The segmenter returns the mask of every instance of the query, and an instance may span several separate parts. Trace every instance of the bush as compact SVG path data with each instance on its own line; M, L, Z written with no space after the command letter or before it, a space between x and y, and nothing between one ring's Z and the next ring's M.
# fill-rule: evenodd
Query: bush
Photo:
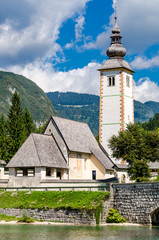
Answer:
M150 182L150 179L145 177L140 177L136 178L136 181L134 182Z
M157 181L158 183L159 179L159 175L152 181Z
M115 209L112 209L112 207L109 211L109 213L106 220L107 223L125 223L126 221L126 219L124 217L120 216L119 212Z
M26 213L23 213L23 214L22 218L19 218L18 222L21 222L30 223L34 222L34 219L31 218L26 215Z

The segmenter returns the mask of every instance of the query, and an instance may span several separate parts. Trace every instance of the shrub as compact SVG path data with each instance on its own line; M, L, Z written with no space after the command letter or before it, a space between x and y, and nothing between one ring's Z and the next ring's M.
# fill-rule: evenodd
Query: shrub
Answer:
M135 182L150 182L150 179L145 177L137 177Z
M119 212L115 209L112 209L112 207L109 211L109 213L106 220L107 223L125 223L126 221L126 219L124 217L120 216Z
M23 216L20 218L19 218L18 222L23 222L30 223L34 222L34 219L31 218L26 215L26 213L23 213Z
M154 181L159 181L159 175L153 180Z

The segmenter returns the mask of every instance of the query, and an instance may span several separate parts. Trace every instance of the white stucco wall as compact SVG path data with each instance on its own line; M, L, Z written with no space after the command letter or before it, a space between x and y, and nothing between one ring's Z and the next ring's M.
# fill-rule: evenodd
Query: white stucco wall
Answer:
M0 166L0 179L8 179L9 177L8 173L7 175L5 174L4 173L4 166Z
M117 176L117 177L119 181L119 183L124 183L123 180L123 176L125 176L125 183L129 183L133 182L131 181L127 171L125 170L119 170L116 172Z
M134 122L134 112L133 89L133 76L130 72L121 70L114 70L110 71L103 71L101 75L100 90L100 139L99 137L100 142L109 154L110 155L112 154L111 150L108 147L108 141L113 135L117 135L118 133L121 129L125 129L128 123L133 122ZM110 77L111 76L115 76L115 86L108 86L108 77ZM130 85L128 88L126 78L127 80L127 76L129 77L130 81Z

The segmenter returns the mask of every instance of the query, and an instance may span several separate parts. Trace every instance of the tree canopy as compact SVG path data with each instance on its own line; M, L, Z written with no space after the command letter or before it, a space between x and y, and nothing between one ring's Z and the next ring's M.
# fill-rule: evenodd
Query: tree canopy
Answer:
M120 131L118 135L118 136L113 135L111 139L109 141L109 146L111 149L113 153L112 155L114 158L121 159L125 160L130 166L128 172L130 175L132 179L138 179L151 177L150 176L149 168L147 164L150 161L158 161L159 159L159 132L157 131L146 131L140 126L142 125L134 124L129 124L126 130L124 131Z
M141 126L146 130L151 130L151 131L159 129L159 113L156 113L153 118L150 118L148 122L141 123Z
M1 115L0 120L0 159L5 161L8 162L18 150L23 143L30 134L32 132L37 132L41 133L41 132L43 128L41 127L40 126L37 130L33 120L28 108L25 108L25 111L21 106L21 100L19 95L16 91L12 96L11 103L9 110L7 122L5 119L3 114Z
M118 136L113 135L111 139L109 141L109 146L113 152L112 156L115 158L119 159L121 158L126 161L131 165L135 160L143 160L147 162L151 161L155 161L159 159L159 134L156 130L156 132L145 131L140 125L136 124L130 124L126 127L128 128L124 131L120 131L118 135Z

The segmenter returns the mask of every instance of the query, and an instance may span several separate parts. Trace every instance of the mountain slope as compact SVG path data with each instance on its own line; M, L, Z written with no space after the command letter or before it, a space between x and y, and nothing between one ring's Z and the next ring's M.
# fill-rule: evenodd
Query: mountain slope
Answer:
M83 122L87 123L91 129L94 135L97 136L98 134L99 114L99 96L87 94L83 94L70 92L63 93L59 92L48 92L47 95L51 101L61 117Z
M44 123L53 113L53 115L57 114L53 107L52 103L50 101L42 89L39 88L35 83L28 79L20 75L15 74L13 73L0 71L0 113L2 113L3 112L5 116L7 116L10 105L11 98L14 91L15 91L16 89L20 96L23 108L28 107L32 115L35 122L40 123Z
M66 93L58 92L48 92L47 95L51 101L61 117L68 118L70 119L88 123L88 124L95 136L99 135L98 134L99 116L99 96L87 94L83 94L71 92L64 92ZM159 110L159 103L155 102L150 102L144 103L144 104L138 101L134 101L134 111L135 121L138 122L138 121L142 122L147 121L154 116L155 113L154 108ZM153 108L154 104L156 106Z

